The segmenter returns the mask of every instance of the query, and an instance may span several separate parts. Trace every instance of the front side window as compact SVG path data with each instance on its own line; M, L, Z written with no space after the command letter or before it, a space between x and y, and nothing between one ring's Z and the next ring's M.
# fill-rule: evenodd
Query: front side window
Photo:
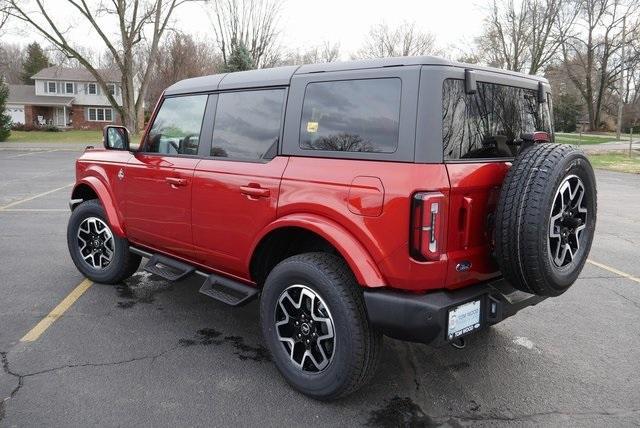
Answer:
M552 131L548 103L537 103L537 90L481 82L477 82L477 90L475 94L466 94L464 80L454 79L446 79L443 88L443 120L442 131L444 154L445 160L473 159L512 158L517 154L523 135L539 131L546 131L551 135Z
M115 84L107 84L107 87L109 94L114 95L115 95L116 91L116 89Z
M280 133L285 90L281 89L245 91L223 93L219 94L214 125L213 142L210 155L216 157L252 161L259 161L273 158L276 154Z
M208 96L204 95L171 97L164 100L149 132L146 146L144 151L150 153L197 155L203 118Z
M96 109L94 108L89 108L88 111L88 117L90 121L96 121Z
M89 83L88 86L88 93L93 95L97 94L97 85L94 83Z
M67 94L71 94L74 93L74 84L69 82L66 82L65 85L65 91Z
M56 93L56 82L48 82L48 92L51 93Z
M300 148L307 150L315 150L357 152L391 153L396 151L398 144L401 92L401 80L397 78L382 78L380 79L370 79L311 83L306 86L300 131Z

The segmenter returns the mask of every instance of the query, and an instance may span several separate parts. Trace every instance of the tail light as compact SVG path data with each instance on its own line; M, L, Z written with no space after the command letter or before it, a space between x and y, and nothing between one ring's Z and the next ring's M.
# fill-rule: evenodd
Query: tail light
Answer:
M446 215L445 208L445 197L442 193L436 192L420 192L413 195L412 201L410 241L410 253L413 258L424 261L429 260L439 260L441 254L444 250L444 226L443 221Z

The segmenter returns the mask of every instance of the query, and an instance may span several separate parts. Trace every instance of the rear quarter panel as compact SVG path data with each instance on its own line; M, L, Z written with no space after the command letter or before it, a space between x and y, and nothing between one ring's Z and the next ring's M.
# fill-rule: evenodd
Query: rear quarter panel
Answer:
M415 291L444 287L447 261L445 256L434 262L418 262L410 257L408 245L411 195L416 191L425 190L439 191L448 194L449 182L445 166L441 164L420 164L393 162L317 158L291 157L282 180L278 208L278 217L294 214L307 213L324 217L336 222L349 231L364 247L378 266L388 286ZM379 211L375 206L379 197L371 197L373 189L378 182L378 178L384 190ZM367 177L358 181L355 187L351 185L357 177ZM353 208L366 207L360 210Z

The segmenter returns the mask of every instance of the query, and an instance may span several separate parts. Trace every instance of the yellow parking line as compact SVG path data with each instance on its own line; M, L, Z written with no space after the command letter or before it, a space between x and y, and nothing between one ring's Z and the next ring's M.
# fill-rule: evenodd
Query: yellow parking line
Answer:
M85 279L70 293L45 317L23 337L19 340L22 342L32 342L38 339L57 319L61 317L86 290L90 288L93 283L89 279Z
M615 274L621 276L637 283L640 283L640 278L638 278L632 275L609 266L598 262L596 262L588 258L587 262L602 269L606 270Z
M11 203L0 207L0 211L2 211L6 209L35 199L67 188L73 186L74 183L71 183L64 186L51 190L20 200Z

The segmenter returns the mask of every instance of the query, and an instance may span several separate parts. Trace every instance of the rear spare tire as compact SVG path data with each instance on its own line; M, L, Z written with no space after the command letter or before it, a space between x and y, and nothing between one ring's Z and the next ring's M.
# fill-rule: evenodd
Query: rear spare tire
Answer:
M517 289L540 296L556 296L562 294L575 282L587 259L595 231L597 202L595 177L591 164L581 151L571 146L558 144L539 144L526 149L516 158L503 183L496 211L495 245L497 259L504 277Z

